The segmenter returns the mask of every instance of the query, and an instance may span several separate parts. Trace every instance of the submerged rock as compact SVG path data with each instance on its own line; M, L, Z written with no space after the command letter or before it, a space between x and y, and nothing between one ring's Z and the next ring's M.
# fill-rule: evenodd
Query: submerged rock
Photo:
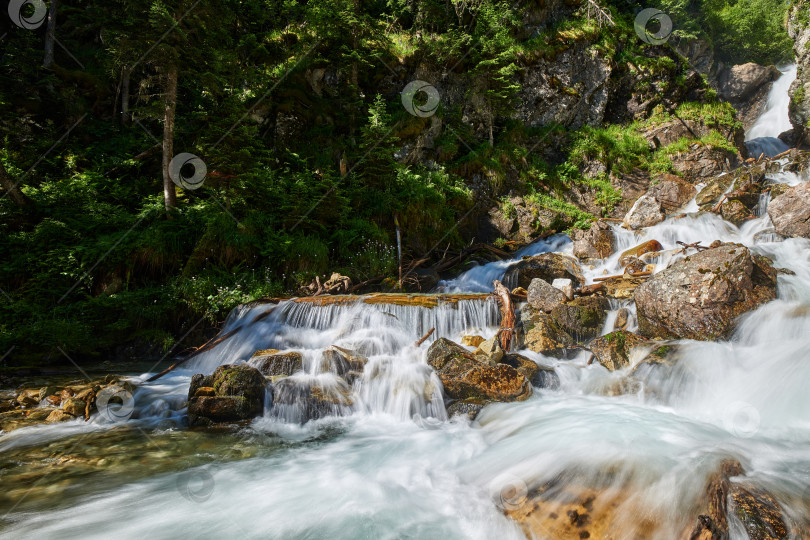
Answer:
M266 379L258 369L244 365L224 365L217 367L212 375L206 376L199 374L193 376L189 389L188 413L190 426L208 425L221 422L233 422L252 418L261 414L263 410L266 387ZM197 395L200 388L213 388L214 395Z
M592 340L589 347L599 363L610 371L615 371L630 366L629 353L635 347L648 343L646 339L634 333L623 330L618 330Z
M528 289L533 279L538 278L550 283L559 278L571 279L577 287L584 283L585 279L577 260L568 256L556 253L545 253L534 257L527 258L511 266L505 273L503 282L511 287L518 286Z
M476 399L488 402L495 401L519 401L527 399L532 393L531 385L525 376L509 365L503 364L489 365L482 362L462 347L443 337L433 343L427 353L428 364L435 369L443 385L447 397L459 400Z
M791 188L771 201L767 211L773 223L777 233L786 237L799 237L810 238L810 182L804 182Z
M304 423L329 416L342 416L351 413L353 403L349 385L343 379L337 378L330 384L314 384L310 381L293 378L284 378L273 384L273 406L271 410L271 416L293 423Z
M726 244L687 257L649 279L635 291L635 296L640 333L648 337L668 337L709 340L727 337L733 329L738 316L776 298L776 272L768 259L751 253L747 247L737 244Z

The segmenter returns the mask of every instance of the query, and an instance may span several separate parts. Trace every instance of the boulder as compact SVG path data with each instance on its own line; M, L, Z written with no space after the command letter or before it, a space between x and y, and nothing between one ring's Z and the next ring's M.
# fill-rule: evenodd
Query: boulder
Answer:
M324 371L329 371L343 377L350 372L362 372L368 359L353 351L333 345L323 351L322 359Z
M447 397L460 400L475 399L486 401L519 401L527 399L532 394L532 387L527 378L509 365L499 364L492 366L482 363L464 348L444 338L439 338L430 347L427 354L428 364L435 369L443 385Z
M193 376L189 389L188 413L190 426L205 425L222 422L233 422L252 418L261 414L263 410L266 387L266 379L258 369L243 364L241 365L224 365L217 367L212 375L206 376L199 374ZM214 395L197 395L197 391L204 387L214 388Z
M636 334L623 330L618 330L599 337L590 342L589 347L593 353L596 360L602 365L610 371L615 371L630 366L629 353L635 347L649 342L646 339Z
M528 289L531 283L532 279L539 278L551 283L558 278L571 279L577 288L586 281L577 260L571 257L555 253L545 253L534 257L528 257L513 265L506 271L503 281L510 288L518 286Z
M293 351L282 353L276 352L266 355L255 355L249 360L250 365L254 366L264 375L269 377L282 375L289 376L303 369L303 358L301 353Z
M562 330L579 342L583 342L599 335L609 307L609 302L602 296L586 296L576 298L566 304L559 305L552 310L551 317Z
M733 184L735 180L734 176L730 174L721 174L708 181L695 198L696 202L701 209L707 210L714 206Z
M569 349L576 344L573 338L563 330L559 326L550 315L543 313L534 313L522 321L523 330L521 334L523 341L522 345L532 351L545 355L560 358L565 358Z
M653 180L648 195L652 196L659 204L661 209L668 214L678 210L688 203L696 194L695 187L678 176L670 174L665 174Z
M551 285L562 292L568 300L573 299L574 293L574 289L572 280L563 278L554 279Z
M522 355L515 353L511 353L503 356L501 363L511 366L526 378L530 383L534 384L535 379L539 371L538 365L532 360Z
M635 294L640 333L647 337L668 337L709 340L727 337L733 329L738 316L776 298L776 272L768 259L751 253L746 247L738 244L726 244L700 252L675 263L667 269L655 275L636 289Z
M461 340L461 344L465 346L478 347L481 343L485 341L484 337L477 335L464 335Z
M653 196L646 194L639 198L624 218L624 224L634 230L655 225L663 221L665 218L660 205Z
M612 230L610 226L607 222L601 220L593 223L587 231L576 229L572 232L573 248L573 255L580 259L598 259L605 258L612 254L615 248L615 238Z
M810 182L804 182L788 189L769 203L767 212L771 219L778 234L787 237L799 237L810 238Z
M739 226L753 216L744 203L737 199L733 199L726 202L721 205L721 214L723 218L736 226Z
M567 298L565 293L540 278L533 278L529 286L527 297L527 302L533 307L544 312L550 312L556 306L564 302Z

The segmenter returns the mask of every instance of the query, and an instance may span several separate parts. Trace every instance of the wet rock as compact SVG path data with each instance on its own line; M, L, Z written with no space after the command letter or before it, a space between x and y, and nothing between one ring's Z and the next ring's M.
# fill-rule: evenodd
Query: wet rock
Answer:
M470 420L474 420L482 409L486 406L487 402L479 399L468 399L464 400L459 400L455 401L447 407L447 413L449 417L461 416L465 416Z
M663 221L665 218L660 205L656 199L650 195L642 195L634 204L624 219L624 224L634 230L655 225Z
M244 365L224 365L217 367L212 375L206 376L199 374L193 376L189 390L188 416L190 426L205 425L222 422L233 422L251 418L261 414L263 410L266 387L266 379L258 369ZM198 390L204 387L213 388L215 395L197 396Z
M572 280L563 278L559 278L553 281L551 285L562 292L568 300L573 299L574 293L574 289Z
M766 540L787 539L789 532L779 505L773 497L765 491L751 486L733 485L731 491L731 510L742 523L750 540Z
M462 337L461 342L462 345L472 347L477 347L486 340L483 337L478 335L466 335Z
M57 409L51 411L48 415L45 420L47 423L51 423L62 422L72 420L76 418L75 416L69 414L63 410Z
M722 174L708 181L695 198L696 202L700 208L705 210L714 206L732 185L735 179L733 175L729 174Z
M62 403L62 410L67 413L75 417L84 416L85 412L86 404L83 400L76 398L71 398Z
M16 397L16 403L21 407L27 408L36 407L39 403L40 399L39 390L27 389L21 391Z
M785 237L777 233L775 229L770 228L758 232L754 235L753 240L755 244L763 243L776 242L781 242L785 240Z
M353 351L333 345L323 351L323 355L324 369L332 372L342 377L351 371L362 372L368 360L364 357Z
M667 214L677 211L685 205L695 196L696 192L694 185L687 182L678 176L670 174L665 174L653 180L648 195L652 196L659 204L660 208Z
M504 351L501 347L500 342L497 336L494 336L489 339L482 342L477 349L476 354L480 361L487 364L493 365L501 361L504 355Z
M561 329L578 341L585 341L591 338L598 336L605 319L609 305L608 301L603 297L597 296L578 297L566 304L555 307L551 312L551 316Z
M550 312L556 306L564 302L567 298L565 293L540 278L536 278L531 281L528 289L527 300L532 307L544 312Z
M273 406L271 410L271 416L293 423L304 423L329 416L343 416L351 413L353 402L347 381L338 378L331 384L313 384L305 380L300 381L293 378L285 378L273 383Z
M589 346L595 357L598 362L610 371L614 371L631 366L630 365L629 353L635 347L649 343L646 339L636 334L623 330L618 330L597 338L590 342Z
M533 257L527 258L513 265L506 271L503 282L510 287L519 286L528 289L532 279L539 278L551 283L558 278L571 279L577 288L586 281L577 260L571 257L555 253L546 253Z
M727 337L733 329L738 316L776 298L776 273L770 261L763 257L752 254L746 247L736 244L726 244L687 257L654 276L636 289L635 294L640 333L648 337L672 337L705 340L711 340Z
M631 314L628 308L624 307L619 309L617 313L616 318L614 322L614 326L613 330L623 330L627 328Z
M196 389L193 397L212 397L216 396L216 390L212 387L208 387L204 386Z
M574 256L580 259L598 259L605 258L612 254L615 248L615 238L612 229L608 223L600 220L592 223L589 230L585 231L577 229L572 233L573 247L573 252Z
M531 351L550 356L560 358L566 357L568 350L576 344L573 338L562 329L550 315L543 313L536 313L523 322L523 345Z
M721 207L721 214L724 219L737 226L739 226L751 217L751 213L747 207L739 200L735 199L723 203Z
M529 381L533 384L539 371L538 365L532 360L526 357L516 353L511 353L503 356L500 363L511 366L521 374Z
M810 182L803 182L791 188L771 201L767 211L773 223L777 233L786 237L799 237L810 238Z
M427 353L428 364L435 369L444 387L445 394L451 399L478 399L492 401L519 401L527 399L531 395L532 387L528 380L520 373L509 365L501 364L490 366L481 362L462 347L444 338L440 338L433 343Z

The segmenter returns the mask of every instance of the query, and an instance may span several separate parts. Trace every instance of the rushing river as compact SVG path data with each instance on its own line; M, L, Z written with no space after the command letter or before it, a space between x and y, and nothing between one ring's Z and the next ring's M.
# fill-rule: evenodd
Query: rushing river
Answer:
M0 436L0 538L168 538L183 537L344 539L524 538L519 526L504 515L513 495L564 477L580 485L629 490L616 511L631 531L640 513L657 516L656 538L675 538L692 523L695 502L705 488L706 477L725 457L740 460L749 479L771 492L794 527L807 526L810 500L810 240L768 241L769 218L763 213L739 228L712 214L673 219L636 233L616 227L617 253L647 239L657 239L667 251L680 247L675 242L740 242L792 272L779 275L778 299L745 316L728 342L680 342L676 367L664 377L648 377L639 392L615 396L605 391L627 374L588 364L588 352L564 361L520 350L539 364L554 367L560 378L559 389L536 389L529 401L486 406L474 423L445 416L439 380L424 360L428 344L416 348L413 342L434 326L436 336L458 340L464 334L495 335L499 317L494 300L467 300L434 308L359 303L325 307L293 302L244 306L231 313L223 332L243 326L239 334L154 383L144 383L151 373L139 374L132 417L119 421L102 418L23 428ZM305 370L293 377L333 385L335 375L319 372L317 357L330 344L355 349L370 357L364 373L352 386L353 405L346 415L297 424L270 412L241 429L190 430L184 426L184 403L191 375L212 372L218 365L247 360L257 348L301 351ZM440 287L450 291L488 292L512 262L499 262L474 268ZM527 247L520 255L548 251L571 252L571 244L560 236ZM621 272L617 254L585 270L588 279ZM774 181L794 184L808 179L781 173ZM683 254L669 253L656 261L659 270ZM747 537L733 517L730 526L733 539Z

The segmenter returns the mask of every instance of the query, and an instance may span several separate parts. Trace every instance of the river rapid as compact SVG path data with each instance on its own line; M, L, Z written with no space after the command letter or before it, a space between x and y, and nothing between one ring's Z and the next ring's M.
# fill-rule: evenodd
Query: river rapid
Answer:
M617 253L584 270L588 279L621 273L618 252L654 238L670 253L655 260L657 272L683 256L676 242L740 242L792 272L779 274L777 299L744 316L729 341L678 343L678 363L666 376L646 378L638 392L616 396L607 391L629 371L609 372L597 363L589 365L587 351L562 361L526 350L518 351L541 365L553 367L561 380L557 389L537 389L526 402L487 405L474 422L446 416L439 379L424 359L430 341L441 336L457 341L464 335L494 336L500 320L494 299L466 300L433 308L361 303L325 306L284 301L256 322L271 306L256 303L235 309L222 332L245 326L236 336L154 383L144 382L152 373L132 374L136 387L133 413L119 420L96 416L89 420L28 427L0 435L0 538L164 538L187 537L345 539L524 539L520 526L503 514L522 505L527 495L540 487L575 485L621 493L615 538L677 538L691 523L708 475L726 458L739 459L749 480L774 495L796 538L802 538L810 513L810 243L798 238L775 242L762 233L772 227L761 200L760 217L737 227L713 214L689 214L634 233L616 226ZM248 360L256 349L296 350L304 355L304 370L293 377L329 386L337 383L334 374L321 372L317 358L330 344L355 349L370 361L352 388L353 403L345 415L297 424L287 413L270 410L244 427L192 431L185 426L185 401L192 374L212 372L219 365ZM439 286L443 291L486 292L521 255L572 251L568 238L558 236L528 246L512 260L479 266ZM770 181L793 184L809 179L781 172ZM730 516L731 538L749 538L741 525ZM615 304L602 333L610 332L617 309L634 305L629 301ZM434 326L436 333L420 348L413 342ZM641 517L654 520L656 526L641 536ZM697 210L693 201L683 210Z

